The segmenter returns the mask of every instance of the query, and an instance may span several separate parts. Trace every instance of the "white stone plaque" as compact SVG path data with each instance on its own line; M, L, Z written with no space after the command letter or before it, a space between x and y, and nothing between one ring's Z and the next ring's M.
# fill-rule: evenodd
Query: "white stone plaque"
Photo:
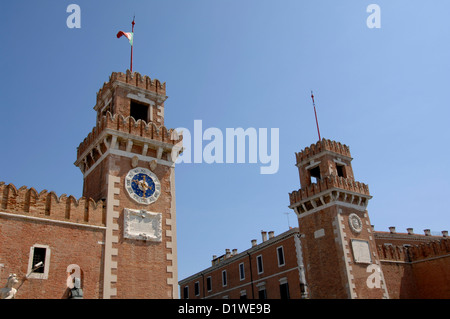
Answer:
M162 241L162 213L156 213L143 210L129 209L125 208L124 211L124 237L130 239L151 241L160 242Z
M369 245L368 241L352 239L351 241L352 243L352 247L353 251L354 259L356 263L371 263L371 259Z

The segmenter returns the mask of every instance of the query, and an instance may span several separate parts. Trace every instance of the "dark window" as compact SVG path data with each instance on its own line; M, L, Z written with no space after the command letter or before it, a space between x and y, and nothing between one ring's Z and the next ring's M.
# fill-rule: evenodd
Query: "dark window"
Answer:
M189 287L187 286L185 286L183 290L183 295L184 299L188 299L189 297Z
M245 278L244 264L242 262L240 265L239 263L239 268L240 280L244 280Z
M223 272L222 270L222 280L223 286L226 286L227 284L227 274L225 269Z
M258 295L259 299L267 299L266 290L264 287L263 289L259 290Z
M210 276L208 278L207 276L207 281L206 283L208 292L209 291L213 290L212 289L212 280Z
M338 176L341 177L345 177L343 178L347 177L345 175L345 169L343 165L336 165L337 171Z
M315 178L315 182L317 183L321 178L320 170L319 166L317 166L309 170L311 178L311 181L312 183L313 181L312 179Z
M262 256L260 255L258 256L257 257L257 263L258 273L262 273L263 271L263 265Z
M195 282L194 287L195 296L198 296L199 294L199 282L197 282L199 281Z
M284 257L283 247L279 247L277 248L278 260L278 264L279 266L283 266L285 264Z
M290 299L289 293L289 289L287 281L286 283L280 284L280 298L283 299Z
M34 269L36 264L37 264L40 262L45 263L46 249L47 248L35 247L34 246L32 269ZM36 268L38 269L33 270L34 273L44 273L44 265L41 265L43 266Z
M136 121L140 119L146 122L148 121L148 114L149 106L146 104L140 103L136 101L131 100L130 103L130 116L132 116Z
M244 293L240 295L240 299L247 299L247 295L248 294Z

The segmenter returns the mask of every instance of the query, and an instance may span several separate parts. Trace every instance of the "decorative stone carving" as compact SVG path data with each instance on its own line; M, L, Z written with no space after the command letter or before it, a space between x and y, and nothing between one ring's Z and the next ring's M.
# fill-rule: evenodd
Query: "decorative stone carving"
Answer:
M8 278L6 286L0 290L0 299L14 299L17 291L13 286L18 283L17 277L16 274L10 274Z
M364 240L359 240L353 239L351 240L353 253L355 262L358 263L366 263L370 264L371 263L371 259L369 246L369 242Z
M354 231L356 233L360 233L362 230L362 222L360 217L354 213L353 213L349 215L349 225L353 232Z
M160 242L162 241L162 213L157 213L151 212L144 210L140 210L130 209L124 208L124 237L130 239Z
M155 170L157 166L157 162L156 160L152 160L149 164L150 169L153 171Z
M133 156L131 160L131 164L132 168L136 168L138 165L139 158L137 156Z

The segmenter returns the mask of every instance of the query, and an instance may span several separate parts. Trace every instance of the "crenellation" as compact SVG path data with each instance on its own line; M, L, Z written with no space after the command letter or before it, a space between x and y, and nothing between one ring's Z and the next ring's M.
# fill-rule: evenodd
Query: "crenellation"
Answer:
M162 83L157 79L152 79L146 75L142 76L140 73L136 72L131 73L131 71L127 69L126 73L120 72L114 72L111 74L109 83L113 83L114 81L118 81L133 85L140 88L157 93L161 94L165 94L166 88L166 82Z
M96 202L92 199L87 199L84 197L77 199L72 195L68 196L64 193L58 197L55 192L44 190L39 193L33 188L23 186L18 189L12 184L6 185L3 181L0 184L1 203L2 211L8 213L38 217L100 226L104 226L104 204L102 200Z
M416 261L420 260L427 259L443 255L448 255L450 252L450 243L448 239L444 238L438 241L434 241L427 243L423 243L419 245L415 245L410 248L410 252L411 260Z
M388 245L377 245L377 251L379 256L381 260L386 260L395 261L408 262L410 261L407 247Z
M413 262L421 261L439 257L443 257L447 256L450 252L450 242L446 237L426 243L421 243L417 245L409 245L405 246L395 245L377 245L377 251L379 256L382 261Z
M113 115L109 112L107 112L93 129L78 147L77 150L77 157L80 157L105 129L110 129L125 133L143 137L174 145L182 141L182 136L177 133L175 129L169 129L162 125L158 125L152 122L147 123L141 119L137 121L132 116L125 117L120 114L115 114Z
M101 89L97 92L96 101L96 106L93 108L97 110L104 106L108 95L112 96L115 89L115 82L120 82L128 84L140 89L148 91L152 94L155 94L161 97L165 97L166 91L166 82L162 83L157 79L152 79L146 75L142 76L140 73L136 72L131 73L128 69L126 73L120 72L114 72L109 76L109 81L104 83Z
M298 190L294 191L289 194L290 202L291 205L302 201L311 196L317 195L319 193L332 188L337 188L361 194L365 195L370 196L369 187L365 184L354 180L350 178L339 177L332 175L331 176L327 176L318 181L318 183L314 183Z
M295 153L296 157L297 165L302 162L324 151L330 151L341 155L347 157L351 157L350 150L348 146L339 142L338 142L323 138L322 140L305 148L304 150Z

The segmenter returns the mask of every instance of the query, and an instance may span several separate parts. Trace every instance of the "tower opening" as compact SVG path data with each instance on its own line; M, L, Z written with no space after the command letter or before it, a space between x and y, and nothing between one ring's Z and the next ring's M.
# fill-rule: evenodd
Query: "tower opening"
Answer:
M316 166L316 167L309 169L309 171L311 178L311 183L315 182L317 183L321 178L320 170L319 166ZM312 179L315 178L315 180Z
M39 263L40 262L45 263L46 249L47 248L34 247L33 262L33 266ZM44 273L44 267L39 267L32 272L36 273Z
M343 177L346 178L345 173L344 165L336 165L337 173L339 177Z
M149 105L132 100L130 102L130 116L132 116L136 121L141 120L148 122L148 115Z

